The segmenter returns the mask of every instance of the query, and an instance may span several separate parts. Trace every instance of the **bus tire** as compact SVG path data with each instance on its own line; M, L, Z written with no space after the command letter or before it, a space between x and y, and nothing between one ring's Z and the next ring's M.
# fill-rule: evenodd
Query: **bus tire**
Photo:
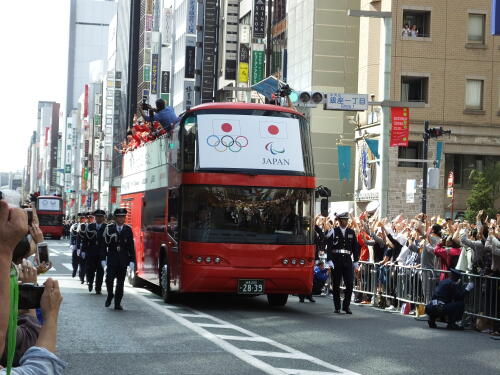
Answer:
M288 294L267 294L267 296L268 302L270 306L282 306L286 305L288 298Z
M164 302L168 304L173 303L177 300L177 294L173 292L172 291L170 287L170 273L169 268L167 264L164 264L161 269L160 280L160 285L162 297Z

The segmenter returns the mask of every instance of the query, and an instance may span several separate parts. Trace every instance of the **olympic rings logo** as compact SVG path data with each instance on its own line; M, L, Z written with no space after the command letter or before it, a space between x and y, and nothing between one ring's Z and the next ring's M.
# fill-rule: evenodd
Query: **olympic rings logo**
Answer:
M248 139L244 136L238 136L234 139L233 136L227 135L220 137L216 135L209 135L206 141L209 146L214 148L217 152L223 152L228 149L233 152L240 152L244 148L248 146Z

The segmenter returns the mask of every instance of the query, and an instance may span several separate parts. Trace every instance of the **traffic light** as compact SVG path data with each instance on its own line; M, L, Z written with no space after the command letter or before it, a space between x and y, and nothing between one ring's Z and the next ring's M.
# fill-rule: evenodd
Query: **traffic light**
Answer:
M299 106L314 107L318 105L326 103L325 102L325 97L324 93L317 91L301 91L303 92L298 92L298 99L293 103Z
M442 136L446 134L451 135L451 130L445 130L441 127L437 128L430 128L428 131L427 137L430 138L437 138Z

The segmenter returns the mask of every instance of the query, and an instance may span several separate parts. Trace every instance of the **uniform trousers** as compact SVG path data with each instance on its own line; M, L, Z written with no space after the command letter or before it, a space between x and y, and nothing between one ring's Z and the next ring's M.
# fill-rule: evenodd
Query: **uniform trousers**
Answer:
M102 267L101 262L98 256L88 256L86 260L86 273L87 281L89 285L93 285L95 277L95 288L96 292L100 292L103 283L104 271Z
M334 267L332 271L332 281L333 301L336 310L340 310L340 290L341 280L343 279L345 287L344 294L344 299L341 307L345 310L349 307L352 295L354 274L352 260L350 254L335 254L332 259L333 261Z
M81 282L84 283L86 274L86 253L82 251L80 254L79 258L78 256L79 270L79 277Z
M457 321L462 319L464 313L465 305L464 301L457 301L455 302L449 302L451 303L433 305L432 303L427 304L425 308L425 312L432 318L445 317L448 323L454 323Z
M73 270L72 273L72 277L75 277L78 271L79 261L79 256L77 255L77 251L76 249L72 251L72 266Z
M112 297L114 296L115 301L115 305L120 305L121 301L123 297L124 289L124 283L127 271L127 267L109 267L108 265L106 272L106 285L108 297L110 296ZM116 288L114 294L113 291L114 281L116 278Z

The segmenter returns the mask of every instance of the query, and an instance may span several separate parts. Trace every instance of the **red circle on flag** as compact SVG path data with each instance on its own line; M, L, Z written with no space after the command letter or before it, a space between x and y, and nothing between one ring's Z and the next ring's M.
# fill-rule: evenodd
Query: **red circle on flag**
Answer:
M231 132L233 127L232 126L231 124L227 123L223 123L221 126L222 131L227 132Z
M277 135L279 133L279 129L278 126L274 125L270 125L268 128L268 132L273 135Z

